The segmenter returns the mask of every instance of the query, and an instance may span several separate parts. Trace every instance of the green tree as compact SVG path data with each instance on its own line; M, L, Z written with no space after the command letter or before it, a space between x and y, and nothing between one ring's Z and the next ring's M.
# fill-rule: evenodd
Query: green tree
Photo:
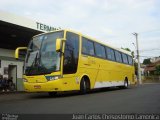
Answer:
M160 75L160 65L158 65L157 64L155 73L158 75Z
M132 51L128 48L125 48L121 47L121 49L131 52L132 57L134 58L134 51Z
M148 59L144 59L143 62L144 65L150 64L151 62L149 57Z
M128 48L125 48L121 47L121 49L131 52L132 51Z

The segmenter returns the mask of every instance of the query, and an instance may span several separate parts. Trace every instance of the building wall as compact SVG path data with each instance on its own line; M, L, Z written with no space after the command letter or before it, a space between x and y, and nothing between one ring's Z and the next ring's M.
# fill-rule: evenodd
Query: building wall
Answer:
M14 50L1 49L0 47L0 59L1 61L0 74L4 76L2 77L10 78L8 77L12 76L11 74L9 75L10 72L8 71L10 71L9 66L13 66L17 68L17 70L12 72L14 72L15 73L11 73L15 76L16 74L16 79L13 79L14 84L15 84L18 91L22 91L24 90L23 85L22 77L23 71L23 67L24 63L21 61L17 61L19 60L14 59Z
M27 18L20 16L15 15L7 12L3 11L0 10L0 22L5 23L5 24L8 23L7 27L10 27L10 23L16 25L20 27L20 25L23 29L26 28L30 30L31 33L33 29L33 36L35 31L35 30L39 33L43 32L47 32L60 29L61 28L56 28L49 25L44 24L40 22L31 20ZM6 72L7 68L12 65L12 67L15 66L17 66L17 71L16 73L17 77L16 82L17 80L17 90L23 90L22 77L23 63L22 61L18 61L14 59L14 50L12 50L4 49L0 48L0 65L1 63L0 70L0 74L2 74L4 78L5 77L9 77ZM2 33L0 33L1 35L5 33L4 32L8 33L10 31L5 31ZM18 34L22 34L22 32L18 33L17 34L18 37ZM15 29L11 27L10 29L13 30ZM11 36L6 36L6 38L9 37ZM9 34L13 34L15 33L11 33ZM24 35L25 37L25 32ZM11 40L10 38L9 40Z
M14 53L15 51L14 50L4 49L0 48L0 56L10 57L14 58Z
M39 31L43 32L47 32L60 29L60 27L56 28L57 27L52 27L52 26L41 23L30 19L25 17L20 16L4 11L0 10L0 17L1 15L0 19L1 21L5 21L6 22L15 24L21 26L28 28L29 28Z

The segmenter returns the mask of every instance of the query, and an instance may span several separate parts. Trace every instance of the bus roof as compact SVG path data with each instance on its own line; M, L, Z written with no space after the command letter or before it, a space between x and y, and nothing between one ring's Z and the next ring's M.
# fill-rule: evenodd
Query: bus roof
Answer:
M114 47L105 43L105 44L98 40L89 36L85 35L82 34L82 33L71 30L67 29L64 29L60 30L56 30L45 33L43 33L33 36L34 37L45 34L50 33L61 31L66 31L74 33L89 39L96 42L109 47L115 50L119 51L128 55L132 56L131 52L128 51L123 49L117 48Z

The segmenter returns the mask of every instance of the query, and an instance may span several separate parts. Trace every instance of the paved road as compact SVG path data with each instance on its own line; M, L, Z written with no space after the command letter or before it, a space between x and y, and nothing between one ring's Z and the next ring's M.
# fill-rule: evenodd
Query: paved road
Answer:
M36 113L34 114L41 113L160 113L160 84L146 84L141 86L127 89L117 89L115 88L102 90L98 90L90 93L86 95L77 95L76 93L66 94L61 94L56 97L49 97L48 94L42 93L34 93L30 94L26 93L8 94L0 94L0 113L10 113L14 114L27 113Z

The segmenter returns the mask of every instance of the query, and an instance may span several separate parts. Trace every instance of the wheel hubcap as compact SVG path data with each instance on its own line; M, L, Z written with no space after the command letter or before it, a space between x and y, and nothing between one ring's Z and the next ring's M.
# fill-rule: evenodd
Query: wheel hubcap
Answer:
M86 90L86 84L85 80L83 84L84 86L84 90Z
M125 87L129 86L128 85L127 81L126 83L125 81Z

